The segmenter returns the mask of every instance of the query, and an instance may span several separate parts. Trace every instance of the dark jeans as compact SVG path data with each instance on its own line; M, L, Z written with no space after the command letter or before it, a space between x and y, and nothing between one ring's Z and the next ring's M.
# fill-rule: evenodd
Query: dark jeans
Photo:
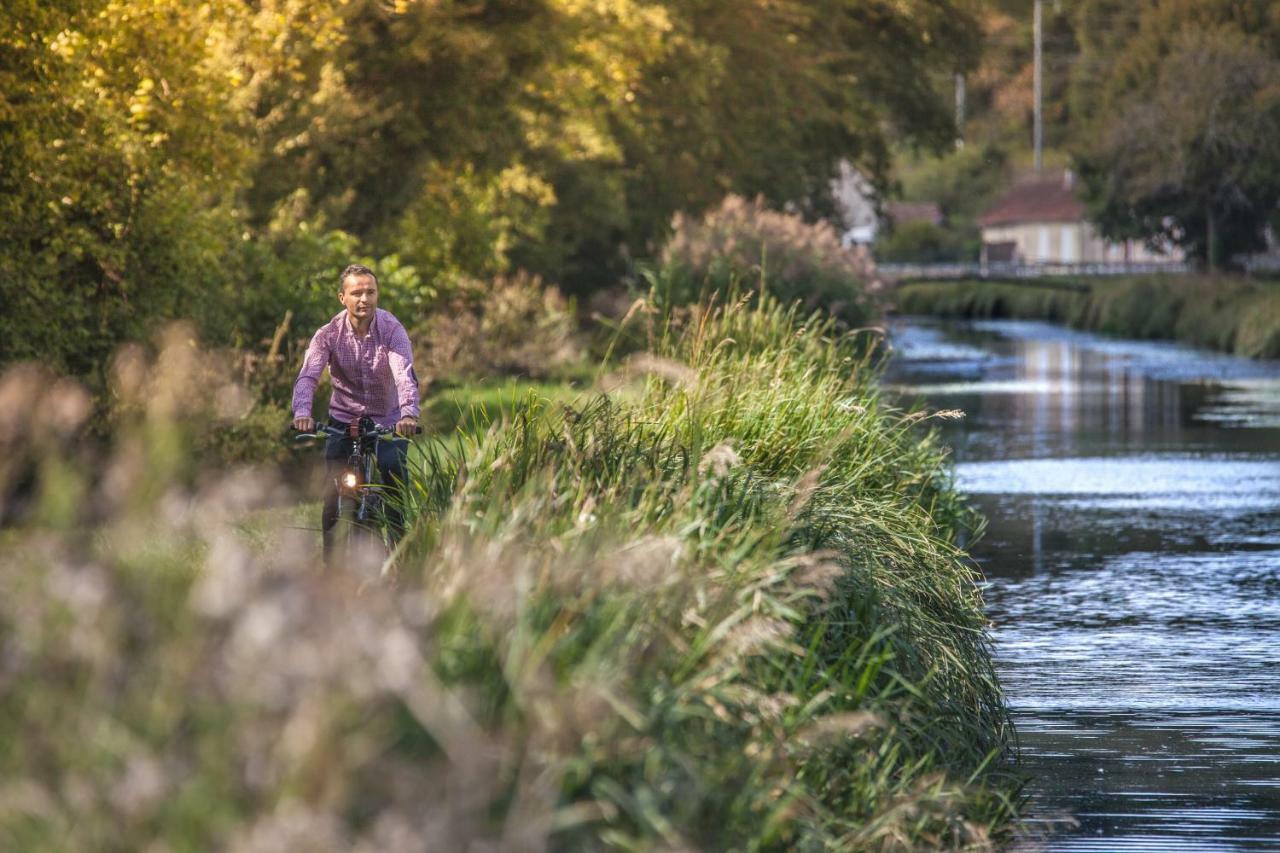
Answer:
M352 450L353 439L343 436L331 436L326 439L325 451L327 484L322 515L322 529L325 558L330 558L332 549L333 531L338 519L338 492L336 480L344 469ZM381 440L377 444L377 464L380 476L390 499L397 497L406 478L408 441ZM403 518L398 509L392 505L394 500L386 500L383 505L392 542L397 541L403 533ZM330 419L330 425L344 429L347 425Z

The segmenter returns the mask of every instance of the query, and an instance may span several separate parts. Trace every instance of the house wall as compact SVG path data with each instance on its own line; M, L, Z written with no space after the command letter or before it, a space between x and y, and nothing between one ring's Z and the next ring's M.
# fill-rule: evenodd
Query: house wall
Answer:
M1026 263L1081 263L1164 262L1184 260L1184 252L1175 248L1163 253L1152 251L1139 241L1114 243L1104 240L1088 222L1030 222L1006 226L983 228L982 233L983 243L1013 242L1016 246L1017 260Z
M842 224L842 241L845 245L870 243L875 239L879 226L879 218L876 211L874 189L864 176L847 161L841 160L838 166L838 177L831 182L831 189Z

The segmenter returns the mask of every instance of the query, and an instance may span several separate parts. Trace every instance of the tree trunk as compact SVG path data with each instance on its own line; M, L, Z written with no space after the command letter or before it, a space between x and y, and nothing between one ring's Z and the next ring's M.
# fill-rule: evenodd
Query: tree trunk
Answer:
M1213 208L1211 204L1206 210L1207 217L1206 230L1206 258L1208 271L1211 275L1217 272L1217 240L1215 216Z

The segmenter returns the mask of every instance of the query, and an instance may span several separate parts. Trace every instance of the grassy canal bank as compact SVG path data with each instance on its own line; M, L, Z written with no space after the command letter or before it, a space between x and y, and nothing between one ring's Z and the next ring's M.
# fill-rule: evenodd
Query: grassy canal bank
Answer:
M1069 325L1076 328L1132 338L1173 340L1252 358L1280 358L1280 286L1279 282L1223 276L1189 276L1105 277L1082 279L1042 279L1011 282L993 281L915 282L897 286L892 298L898 313L963 318L1004 318L1042 320Z
M29 459L38 479L31 503L4 534L0 613L9 652L0 702L0 768L17 800L0 814L0 846L135 849L158 839L179 850L231 844L239 849L458 849L478 840L516 847L895 849L993 846L1011 815L1010 728L991 660L979 592L956 531L976 523L951 485L945 449L918 427L925 414L900 412L882 401L863 346L827 321L779 305L637 313L639 348L604 369L596 387L563 404L534 391L487 430L419 444L407 510L416 523L389 567L391 582L350 570L319 572L314 532L262 521L298 502L268 469L206 469L182 450L215 417L189 386L181 381L196 354L184 346L117 379L117 392L135 399L140 416L123 423L108 458L75 465L35 419L68 410L74 392L28 373L5 377L5 392L31 397L10 458Z

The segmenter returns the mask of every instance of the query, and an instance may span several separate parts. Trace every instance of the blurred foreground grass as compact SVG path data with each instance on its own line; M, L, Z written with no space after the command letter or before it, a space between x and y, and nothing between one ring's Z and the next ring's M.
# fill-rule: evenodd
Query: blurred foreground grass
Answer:
M233 413L209 408L232 391L187 382L201 354L178 333L153 365L126 354L116 366L114 391L137 410L105 449L75 444L73 427L88 409L80 391L29 368L4 376L0 404L0 517L7 519L0 568L0 847L7 849L133 850L806 849L991 848L1002 835L1015 797L1007 714L991 662L979 592L955 534L977 524L952 488L943 448L915 426L927 416L894 411L880 400L864 351L827 321L802 317L765 299L760 305L637 314L648 346L565 405L552 388L500 409L490 429L418 442L407 509L415 524L390 565L374 554L328 574L318 569L312 513L270 468L206 468L184 448Z

